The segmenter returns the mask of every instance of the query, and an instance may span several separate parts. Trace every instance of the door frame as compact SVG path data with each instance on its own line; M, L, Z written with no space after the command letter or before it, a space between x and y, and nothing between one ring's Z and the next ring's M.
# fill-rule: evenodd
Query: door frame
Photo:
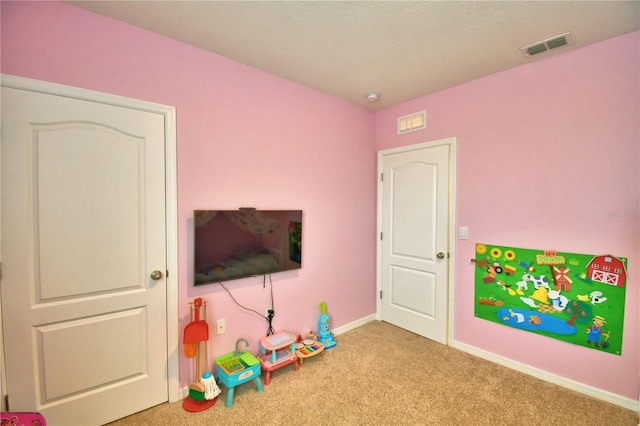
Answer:
M178 287L178 231L177 208L177 168L176 145L176 114L175 107L81 88L5 74L0 74L0 86L66 97L159 114L164 115L165 131L165 184L166 252L167 272L166 276L167 302L167 358L168 402L175 402L181 399L179 387L179 366ZM0 367L2 372L3 382L1 386L2 407L4 410L4 397L8 390L4 382L5 372L4 355ZM0 327L0 349L4 347L4 337Z
M447 327L447 345L451 345L454 339L454 279L456 252L455 239L456 219L456 150L456 137L449 138L392 148L378 151L377 178L377 222L376 265L376 320L382 321L382 305L380 296L382 289L382 242L380 238L382 230L382 216L383 212L382 199L382 168L383 156L445 145L449 146L449 212L447 238L449 249L448 276L448 292L447 296L448 304Z

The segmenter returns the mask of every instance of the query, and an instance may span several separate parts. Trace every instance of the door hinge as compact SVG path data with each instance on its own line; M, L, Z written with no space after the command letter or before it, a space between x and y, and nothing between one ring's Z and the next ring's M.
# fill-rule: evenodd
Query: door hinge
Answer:
M379 295L379 299L382 299L383 292L381 291L383 290L380 290Z
M383 232L380 232L380 239L382 242L383 238Z
M384 176L382 172L380 175L380 181L383 182L383 176Z

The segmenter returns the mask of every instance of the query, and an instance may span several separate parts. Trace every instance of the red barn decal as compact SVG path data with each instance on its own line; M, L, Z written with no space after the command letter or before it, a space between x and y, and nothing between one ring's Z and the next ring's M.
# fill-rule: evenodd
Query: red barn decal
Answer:
M611 255L595 256L588 265L587 270L588 276L591 280L614 286L623 287L626 281L626 271L625 264L619 259Z

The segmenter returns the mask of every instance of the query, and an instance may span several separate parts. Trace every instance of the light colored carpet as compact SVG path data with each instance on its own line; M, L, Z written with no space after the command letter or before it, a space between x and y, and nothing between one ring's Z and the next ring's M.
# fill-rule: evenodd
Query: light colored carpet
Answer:
M272 373L271 383L259 394L253 381L236 387L233 408L224 407L226 388L221 384L222 393L213 407L201 413L190 413L183 410L181 402L161 405L110 424L114 426L145 425L286 425L393 425L402 424L425 425L492 425L585 425L638 426L638 416L636 412L572 391L434 342L384 322L375 321L336 337L337 345L317 356L306 360L297 373L292 364Z

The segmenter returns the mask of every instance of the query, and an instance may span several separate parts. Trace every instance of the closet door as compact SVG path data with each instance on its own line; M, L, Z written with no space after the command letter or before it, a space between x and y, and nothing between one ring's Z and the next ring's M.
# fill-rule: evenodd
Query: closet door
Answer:
M451 146L453 141L446 140L432 143L400 148L381 152L379 157L380 161L381 181L379 187L379 210L381 229L381 240L379 244L380 262L380 299L379 304L381 319L441 343L447 344L449 276L449 245L450 211L449 207Z
M50 425L103 424L168 400L165 190L165 117L160 114L67 97L2 87L2 306L7 383L10 411L39 411Z

